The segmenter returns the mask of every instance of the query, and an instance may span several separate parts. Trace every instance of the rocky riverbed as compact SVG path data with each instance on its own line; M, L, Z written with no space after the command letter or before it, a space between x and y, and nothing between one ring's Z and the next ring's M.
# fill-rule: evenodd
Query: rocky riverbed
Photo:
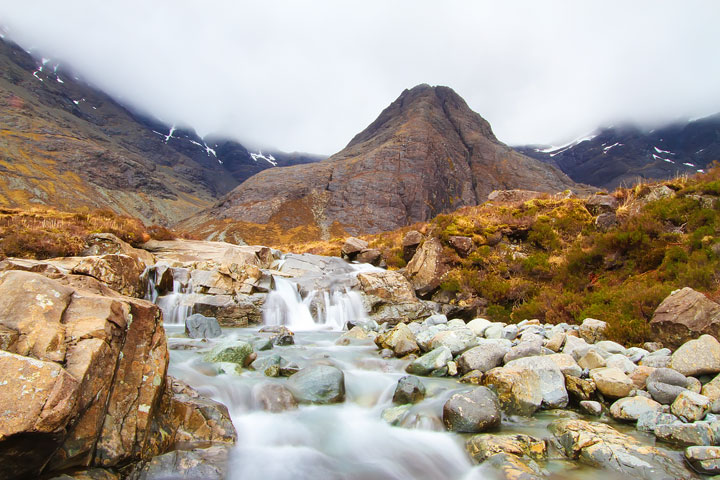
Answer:
M478 478L695 478L720 473L720 344L714 336L700 334L714 325L718 306L688 288L674 293L659 307L654 326L672 334L663 338L672 350L654 342L630 348L605 339L607 326L601 320L587 319L579 325L545 325L534 319L510 326L480 318L465 320L434 313L439 307L416 297L418 287L399 273L312 255L285 255L264 247L238 247L216 242L156 242L139 251L108 235L97 235L81 257L34 261L7 258L0 265L0 478L118 479L203 478L473 479Z

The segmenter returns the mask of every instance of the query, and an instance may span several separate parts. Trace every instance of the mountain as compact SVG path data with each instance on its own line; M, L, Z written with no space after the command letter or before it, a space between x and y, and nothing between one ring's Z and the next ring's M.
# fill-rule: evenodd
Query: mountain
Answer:
M692 174L706 170L715 161L720 160L720 113L714 115L686 122L678 122L648 131L635 126L625 126L604 128L562 146L533 146L515 147L527 155L556 166L576 181L608 189L631 185L640 180L669 179L679 175Z
M104 207L135 216L145 221L166 224L174 223L212 205L217 199L254 174L268 168L320 160L317 156L276 152L251 152L238 142L221 137L202 139L191 129L176 128L125 107L106 94L83 81L70 70L46 58L38 59L11 42L0 40L0 196L0 206L21 208L43 203L61 208Z
M521 188L551 192L581 188L556 168L522 155L496 139L488 122L469 108L463 99L448 87L420 85L404 92L342 150L323 162L263 171L244 182L211 208L181 224L181 228L207 235L222 231L224 236L235 222L267 225L280 232L305 227L313 229L321 239L342 232L354 234L388 230L428 219L438 214L483 202L492 190Z

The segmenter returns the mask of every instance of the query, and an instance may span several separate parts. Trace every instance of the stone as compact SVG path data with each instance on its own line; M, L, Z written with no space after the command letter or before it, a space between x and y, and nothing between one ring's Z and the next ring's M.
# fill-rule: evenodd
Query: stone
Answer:
M413 404L402 404L395 406L389 407L383 410L381 416L384 421L393 426L397 426L402 422L406 415L410 410Z
M697 339L686 342L673 353L668 367L676 370L686 376L696 376L706 374L715 374L720 373L720 342L712 336L708 335L702 335Z
M690 340L706 334L718 337L720 333L720 306L702 294L690 288L687 287L674 291L656 308L650 323L657 340L668 346L675 348Z
M488 339L499 339L503 338L503 324L494 323L488 327L484 331L484 336Z
M484 373L478 370L472 370L461 377L458 381L461 383L465 383L475 385L481 385L484 377Z
M603 410L602 406L603 405L596 401L585 400L579 402L580 407L584 410L587 414L595 416L600 416Z
M185 332L188 337L193 338L215 338L222 335L222 331L216 318L212 317L206 317L200 314L195 314L188 316L185 322Z
M467 329L466 324L464 320L460 319L451 319L453 320L449 320L446 324L448 328L452 330L461 329Z
M530 416L542 407L543 393L541 389L541 380L539 375L531 369L522 368L498 367L490 370L482 378L482 384L490 388L496 393L502 409L509 414L514 414L526 416Z
M610 415L617 420L635 422L644 414L648 412L660 412L662 409L662 405L654 400L646 398L642 396L633 396L619 399L612 404L610 408Z
M577 401L586 401L592 399L596 391L595 383L591 380L578 377L571 375L565 375L565 383L566 389L570 396L574 398Z
M249 366L255 358L253 355L253 348L250 343L242 342L237 342L237 344L229 346L225 345L221 345L213 349L212 351L205 355L205 360L209 362L222 362L233 363L241 367L245 367Z
M420 245L424 241L424 236L419 232L415 230L409 230L404 236L402 241L403 257L406 262L409 262L412 258Z
M655 400L662 404L668 405L672 403L679 394L685 390L689 380L681 373L669 368L657 368L648 376L646 382L647 390Z
M595 348L605 352L610 355L617 354L622 354L627 350L623 346L615 342L607 340L603 340L595 343ZM602 356L606 357L609 355L604 355Z
M542 350L542 341L537 342L527 341L529 342L524 342L511 348L509 352L503 357L503 361L506 363L520 358L536 356L541 354Z
M486 329L493 323L488 320L483 318L475 318L466 324L466 327L473 331L476 336L483 336Z
M393 350L397 356L403 356L420 350L415 340L415 336L406 324L401 323L396 325L393 329L386 333L378 335L375 339L375 343L381 348L385 348Z
M326 404L343 402L345 397L345 390L344 375L342 371L335 367L327 365L318 365L310 367L306 367L290 377L287 382L287 386L293 393L298 402L303 403Z
M710 410L711 404L708 398L700 394L685 390L679 394L673 402L670 409L672 413L685 422L695 422L704 419L707 414Z
M366 332L362 328L358 326L354 326L348 331L344 333L336 340L335 344L345 346L349 345L366 343L370 341L370 338Z
M646 350L641 348L635 347L631 347L622 352L625 357L636 365L643 358L650 353Z
M255 401L260 405L263 410L274 413L297 409L298 405L294 397L288 388L279 383L272 383L268 382L257 385L253 390Z
M496 395L488 388L479 385L469 392L458 393L451 396L443 406L443 422L447 430L463 433L476 433L485 431L500 426L501 416L500 404Z
M466 257L470 252L474 250L474 243L472 238L464 236L450 236L448 239L448 244L462 257Z
M100 256L108 254L122 254L135 258L147 267L156 264L156 260L153 254L146 250L135 248L111 233L93 233L86 238L86 247L81 254L83 256Z
M601 468L638 479L652 480L663 479L686 479L695 478L695 475L682 464L663 451L654 447L642 444L633 437L623 434L606 424L573 419L560 419L552 422L549 427L568 457L596 468Z
M140 298L144 296L147 289L147 278L143 275L146 266L137 258L122 254L110 254L101 256L85 257L79 257L76 263L71 267L71 273L91 276L104 283L114 290L121 294Z
M542 397L542 407L549 409L566 407L569 401L569 397L565 385L564 369L558 361L557 356L562 354L555 354L546 356L528 357L514 360L506 364L504 368L522 370L526 373L532 371L536 373L539 378L540 384L540 393ZM575 366L578 370L579 376L579 368L575 363Z
M135 469L131 476L133 480L187 479L222 480L229 474L228 461L230 448L225 446L214 446L207 448L188 450L177 450L154 457L150 461Z
M508 348L499 344L491 342L484 342L480 345L472 348L464 352L457 358L457 362L460 373L464 374L474 370L485 372L502 364L504 357L509 350Z
M654 431L655 436L660 439L673 444L685 446L700 445L708 446L716 444L716 435L714 430L708 422L682 423L676 423L662 424L655 426Z
M581 368L591 370L597 368L601 368L606 366L606 362L604 358L594 350L589 350L583 357L578 360L578 364Z
M399 379L393 395L393 402L399 404L404 404L408 403L413 404L418 402L424 399L426 391L424 385L420 379L414 376L404 376Z
M442 346L423 355L410 363L406 368L407 373L415 375L427 376L433 371L446 367L448 362L452 360L453 357L451 351L446 347Z
M701 393L708 398L711 403L711 411L714 413L720 413L720 375L717 375L710 381L705 384L702 388Z
M657 410L648 410L639 416L635 427L640 431L643 431L653 433L657 426L669 424L680 423L680 420L676 417L674 415Z
M650 376L655 369L650 367L643 366L639 366L629 374L629 377L637 389L644 389L646 386L648 377Z
M617 368L622 371L629 376L637 367L635 364L622 354L613 354L606 359L606 367Z
M506 339L511 341L516 339L519 332L519 327L518 329L517 325L511 324L512 325L507 325L503 327L502 338Z
M502 480L541 480L545 478L543 472L537 464L531 459L507 453L496 453L487 459L483 464L494 468L496 476L491 477Z
M607 323L600 320L589 318L585 318L578 329L579 336L588 343L593 344L606 339L605 334L607 328Z
M585 340L580 338L567 335L564 346L562 352L565 354L571 355L576 361L583 357L590 349L590 347Z
M653 368L667 368L670 362L671 357L669 351L665 353L664 349L645 356L639 362L640 366L645 366Z
M585 202L585 206L592 215L599 215L603 213L614 213L618 206L618 201L614 196L605 194L596 194L587 198Z
M556 332L550 336L545 345L545 347L552 351L556 352L560 352L564 345L566 338L566 334L563 332Z
M368 247L368 242L354 237L350 237L346 239L346 240L341 249L341 257L353 260L360 252Z
M423 325L431 326L436 325L444 325L448 323L448 319L446 315L442 314L433 314L427 318L423 321Z
M497 434L479 434L471 437L466 443L466 449L473 460L477 463L482 463L492 456L498 453L505 453L515 455L519 457L529 457L535 460L542 460L547 458L547 446L544 440L529 435L521 434L509 434L505 435Z
M598 391L608 398L620 398L628 396L635 387L633 383L630 379L623 371L616 368L606 368L608 367L594 370L590 372L590 377L595 383Z
M549 354L536 357L526 358L521 358L510 362L505 366L521 365L530 368L542 369L544 368L559 369L563 374L580 377L582 374L582 370L574 359L570 355L564 354Z
M364 249L354 257L354 262L361 263L370 264L375 266L379 266L383 263L383 259L381 251L377 249Z
M430 344L430 348L433 349L443 346L448 347L453 355L457 355L477 345L478 340L474 333L470 329L464 328L463 329L451 330L439 332L433 338Z
M715 475L720 474L720 447L714 446L692 446L685 449L685 457L695 470L706 475Z
M442 280L443 271L443 267L441 259L442 255L442 245L438 239L434 238L427 238L417 250L415 254L408 264L406 270L406 275L408 279L412 284L417 294L422 297L430 294L438 288Z

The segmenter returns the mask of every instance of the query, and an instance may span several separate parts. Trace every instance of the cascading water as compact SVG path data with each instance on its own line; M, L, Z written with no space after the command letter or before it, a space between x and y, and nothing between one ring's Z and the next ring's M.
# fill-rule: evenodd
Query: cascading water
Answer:
M191 314L194 301L192 279L188 270L181 268L171 268L159 263L145 272L148 277L148 289L145 297L157 305L163 311L164 324L179 324L184 325L186 318ZM167 290L167 281L163 277L168 270L172 270L172 279L171 288Z

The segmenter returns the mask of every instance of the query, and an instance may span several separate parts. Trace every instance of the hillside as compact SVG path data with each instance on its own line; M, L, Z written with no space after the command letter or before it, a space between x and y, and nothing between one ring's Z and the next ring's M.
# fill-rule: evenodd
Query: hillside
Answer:
M208 206L250 176L266 168L319 160L317 156L276 152L252 152L233 140L221 138L202 139L192 130L173 127L128 109L104 93L89 85L64 66L45 58L37 59L16 45L0 39L0 174L0 207L27 207L44 204L66 209L105 207L152 222L167 224L174 223Z
M534 146L516 147L525 154L556 166L576 181L603 188L612 189L622 186L631 186L639 181L669 179L679 175L690 175L705 170L715 161L720 160L720 113L710 116L685 122L679 122L651 130L644 129L632 125L604 128L562 146Z
M419 85L403 93L341 151L321 163L264 171L243 183L211 208L179 226L201 236L251 240L241 233L249 229L264 233L264 241L272 243L278 240L274 233L303 229L306 239L325 238L345 232L354 234L389 230L420 221L425 221L438 214L481 203L495 189L522 188L551 192L583 189L557 169L520 154L496 139L488 122L470 109L462 98L449 88Z

